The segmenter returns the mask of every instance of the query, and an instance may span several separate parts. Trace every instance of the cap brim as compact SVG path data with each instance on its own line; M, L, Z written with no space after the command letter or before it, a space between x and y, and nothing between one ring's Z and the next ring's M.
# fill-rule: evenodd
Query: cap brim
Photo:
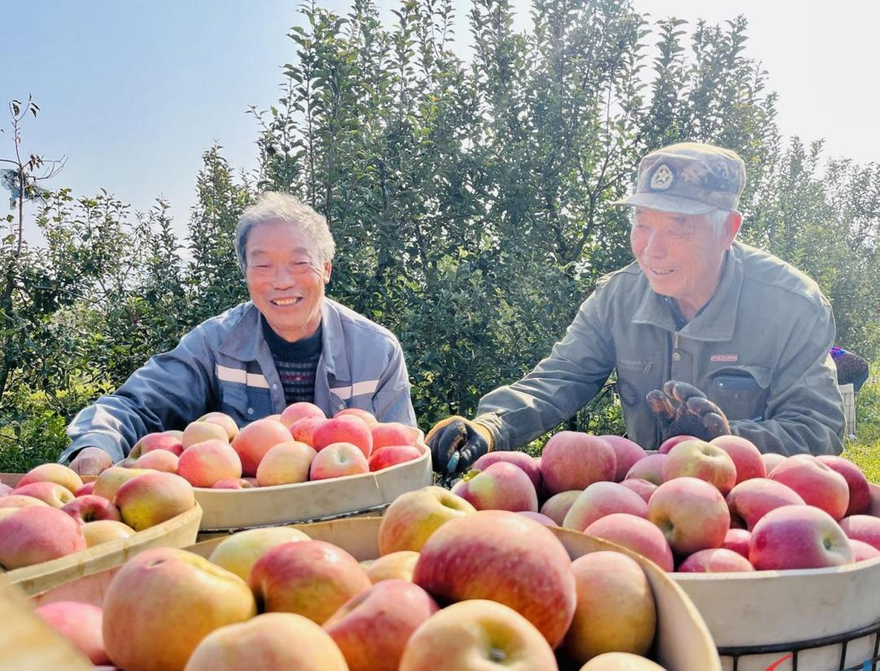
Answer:
M691 215L699 215L709 213L719 208L712 205L677 196L654 193L640 193L634 194L623 200L613 202L612 205L620 206L643 207L647 209Z

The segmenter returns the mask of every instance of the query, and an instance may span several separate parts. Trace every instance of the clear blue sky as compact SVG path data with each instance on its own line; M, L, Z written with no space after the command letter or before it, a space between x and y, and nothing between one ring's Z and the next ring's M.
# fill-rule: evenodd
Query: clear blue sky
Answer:
M183 231L194 199L194 185L203 152L218 140L234 167L254 168L256 124L246 111L249 104L266 107L277 97L282 65L294 58L293 42L285 36L291 26L300 22L298 0L140 0L33 0L27 3L10 1L5 4L0 40L0 102L24 98L31 92L42 109L40 118L26 124L24 149L52 158L67 155L67 167L49 186L70 186L77 195L92 195L102 186L138 209L146 209L159 194L171 200L177 229ZM658 17L673 15L690 20L705 18L714 24L741 12L750 20L749 55L760 60L770 73L770 87L780 93L780 125L786 134L799 134L809 140L825 137L830 154L852 157L859 162L880 161L880 106L874 84L876 27L880 22L880 3L855 0L784 2L741 0L735 3L698 0L634 0L635 8ZM459 17L459 51L466 57L469 36L466 24L467 0L456 0ZM520 12L519 27L528 25L528 0L513 0ZM9 133L0 136L0 157L11 154ZM322 0L322 5L345 13L349 2ZM378 0L390 26L393 0ZM0 193L0 215L5 211L5 195ZM9 128L4 108L0 124Z

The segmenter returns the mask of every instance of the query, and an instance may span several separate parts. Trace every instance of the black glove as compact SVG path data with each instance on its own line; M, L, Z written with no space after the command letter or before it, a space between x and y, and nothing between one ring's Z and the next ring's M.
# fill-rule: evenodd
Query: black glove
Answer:
M688 383L671 380L663 384L663 390L655 390L648 393L646 399L651 410L657 417L662 429L663 440L678 435L690 435L707 441L721 435L726 435L730 433L728 421L722 410L698 389Z
M477 459L488 452L492 445L492 436L488 429L459 416L451 416L437 423L428 434L426 441L432 452L433 469L442 474L466 473Z

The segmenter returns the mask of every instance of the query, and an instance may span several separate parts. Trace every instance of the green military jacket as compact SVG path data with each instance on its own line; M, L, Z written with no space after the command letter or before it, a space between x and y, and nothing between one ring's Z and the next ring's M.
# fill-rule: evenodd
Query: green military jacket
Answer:
M512 449L536 438L572 416L592 398L615 369L628 437L648 449L656 449L661 441L661 427L646 403L646 394L671 379L692 383L722 408L730 421L731 431L754 442L762 452L836 454L841 452L845 413L829 351L836 333L831 307L814 281L774 256L736 241L726 254L721 280L714 296L696 317L678 329L670 300L652 291L637 262L602 278L550 355L523 379L490 392L480 400L477 421L491 429L497 449Z

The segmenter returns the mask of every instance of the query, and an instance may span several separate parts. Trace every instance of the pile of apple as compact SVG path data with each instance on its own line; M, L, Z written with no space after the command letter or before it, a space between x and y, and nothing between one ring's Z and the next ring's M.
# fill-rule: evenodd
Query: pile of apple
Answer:
M294 484L378 471L393 465L416 459L423 453L416 445L418 430L399 423L380 423L369 411L353 408L345 409L328 419L320 408L310 403L301 402L289 405L281 414L257 420L240 429L231 417L221 412L212 412L189 424L184 431L169 431L147 434L134 446L128 458L119 465L175 473L199 488L236 489Z
M79 475L66 466L50 463L37 466L22 477L16 488L0 484L0 568L11 570L62 557L117 538L125 538L170 519L191 509L195 504L192 486L182 478L168 473L110 468L95 481L84 484Z
M761 454L751 441L729 434L707 442L688 436L679 436L664 442L657 454L647 454L640 446L620 436L597 436L574 432L562 432L551 437L539 459L517 452L493 452L483 456L452 490L479 510L498 509L518 512L547 524L584 532L624 546L647 557L669 572L724 572L821 568L844 565L880 556L880 518L868 514L871 502L869 483L857 465L837 456Z
M380 558L360 563L345 550L289 527L247 530L224 539L207 559L181 549L157 548L133 558L116 573L107 589L102 608L77 602L60 602L40 607L36 612L76 644L96 664L113 664L127 671L251 671L283 669L311 671L553 671L557 669L663 671L644 656L653 646L657 619L655 603L644 570L632 559L618 552L595 552L572 561L555 534L538 522L508 511L477 511L468 502L440 487L428 487L402 495L390 506L379 527Z

